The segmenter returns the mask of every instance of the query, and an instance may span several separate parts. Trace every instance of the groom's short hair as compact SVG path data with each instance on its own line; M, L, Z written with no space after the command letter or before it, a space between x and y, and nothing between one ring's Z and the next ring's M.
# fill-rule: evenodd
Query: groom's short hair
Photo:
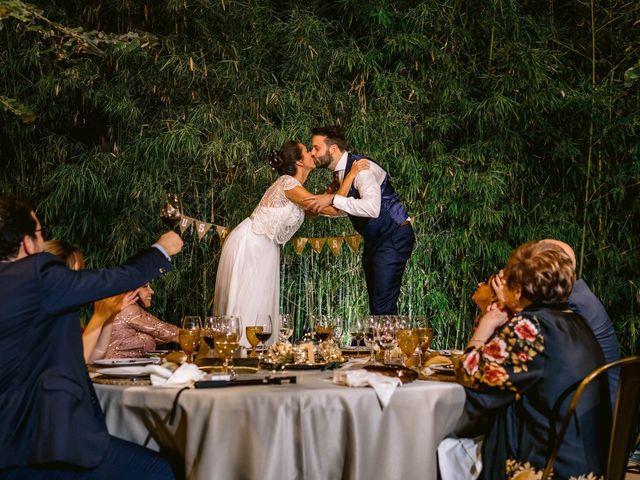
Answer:
M329 125L331 126L317 127L312 130L312 136L319 135L324 136L328 139L326 141L330 144L336 144L341 151L346 150L346 138L344 130L340 125Z

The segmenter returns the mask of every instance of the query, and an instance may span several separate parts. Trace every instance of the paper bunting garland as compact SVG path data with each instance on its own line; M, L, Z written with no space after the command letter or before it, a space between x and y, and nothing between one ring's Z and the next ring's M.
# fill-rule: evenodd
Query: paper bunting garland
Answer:
M335 256L339 256L343 242L347 245L351 251L358 252L362 238L359 234L354 235L333 237L292 237L291 242L294 250L296 254L301 255L304 250L306 245L309 244L314 252L320 253L326 244ZM181 236L193 225L199 240L202 240L207 233L214 227L222 245L232 229L229 227L218 225L182 215L179 225Z
M291 240L293 247L295 252L299 255L301 254L307 242L308 238L300 237L293 237Z
M335 256L338 256L340 252L340 249L344 240L342 237L332 237L327 239L327 244Z
M180 230L181 234L185 234L183 233L193 224L194 220L194 219L183 215L181 218L179 225Z

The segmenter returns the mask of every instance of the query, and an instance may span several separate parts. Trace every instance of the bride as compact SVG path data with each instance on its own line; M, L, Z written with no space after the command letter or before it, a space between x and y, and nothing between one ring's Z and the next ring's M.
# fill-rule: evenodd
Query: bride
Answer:
M276 338L279 328L280 246L287 242L303 224L305 199L313 195L302 186L311 172L316 167L310 153L303 144L295 141L288 141L270 156L270 165L280 176L266 191L251 215L240 223L228 236L223 245L217 272L214 299L214 315L234 315L240 318L243 345L249 346L245 333L245 327L252 325L258 314L271 314L273 325L272 340ZM346 195L357 173L369 167L367 161L358 161L345 178L336 194ZM320 211L325 215L337 215L338 211L332 205Z

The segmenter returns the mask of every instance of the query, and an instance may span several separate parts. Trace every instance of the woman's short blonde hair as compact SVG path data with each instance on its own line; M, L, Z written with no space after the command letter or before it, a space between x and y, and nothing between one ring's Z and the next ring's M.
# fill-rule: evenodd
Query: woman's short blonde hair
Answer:
M530 241L520 246L511 253L505 268L505 281L510 290L518 285L522 290L522 296L534 303L562 303L566 302L573 288L575 280L575 270L572 260L562 248L549 242Z

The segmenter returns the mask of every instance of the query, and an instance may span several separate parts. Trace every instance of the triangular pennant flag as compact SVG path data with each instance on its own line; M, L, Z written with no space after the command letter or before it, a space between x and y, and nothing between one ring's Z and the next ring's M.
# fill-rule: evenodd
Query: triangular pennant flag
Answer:
M293 237L292 240L293 247L295 252L299 255L301 254L308 240L308 238L304 237Z
M180 231L183 235L185 231L191 226L194 221L194 219L193 218L182 215L179 225Z
M231 229L227 227L216 225L216 230L221 242L221 245L225 240L228 234L230 233Z
M349 247L353 252L357 252L359 250L359 246L361 242L362 238L360 235L357 234L349 236L343 238Z
M208 231L213 225L214 224L194 219L194 223L199 240L201 240Z
M326 238L322 237L324 238L309 238L308 240L310 244L312 249L317 253L320 253L326 241Z
M341 237L331 237L327 239L327 244L335 256L339 256L341 246L345 238Z

